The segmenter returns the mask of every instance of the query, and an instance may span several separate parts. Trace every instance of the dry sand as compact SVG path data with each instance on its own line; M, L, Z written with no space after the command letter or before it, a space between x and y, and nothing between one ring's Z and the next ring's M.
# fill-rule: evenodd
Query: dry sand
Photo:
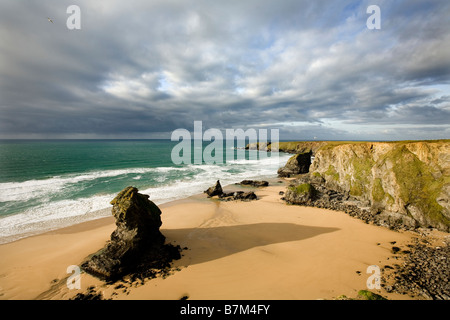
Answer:
M280 184L254 190L260 200L248 202L223 202L200 195L181 201L161 205L163 223L161 230L167 242L189 248L182 252L183 257L172 265L180 269L167 277L148 280L143 284L109 285L85 273L80 274L81 290L69 289L66 285L68 265L79 265L86 257L102 248L115 228L113 218L105 218L0 245L0 299L68 299L92 286L107 299L179 299L185 295L191 299L222 299L226 300L247 299L267 300L332 299L342 295L356 297L358 290L367 289L366 282L371 274L365 273L370 264L382 267L399 263L391 252L392 240L400 247L407 244L415 234L408 232L398 232L365 223L344 213L322 209L287 205L280 198L279 191L284 191L286 187ZM408 297L372 289L390 299L409 299Z

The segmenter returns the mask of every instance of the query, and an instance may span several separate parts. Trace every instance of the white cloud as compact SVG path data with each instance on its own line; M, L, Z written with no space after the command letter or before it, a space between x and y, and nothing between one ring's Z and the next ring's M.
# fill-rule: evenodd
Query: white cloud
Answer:
M398 125L402 133L420 132L426 138L441 135L429 127L450 122L448 97L450 90L450 23L445 13L450 9L449 1L432 1L426 6L393 2L381 2L382 28L374 32L366 28L366 2L304 1L293 0L273 1L256 0L226 1L153 0L149 1L76 1L81 8L82 30L71 32L65 26L65 5L43 0L39 2L5 0L0 5L0 134L5 133L52 135L111 134L119 127L125 131L124 117L131 131L166 132L191 125L194 120L204 120L215 127L248 126L270 122L281 125L286 135L304 134L307 127L316 137L356 137L365 136L383 137ZM70 117L72 125L59 126L53 117ZM95 130L87 127L86 114L99 120ZM51 25L41 17L54 16L55 24ZM287 123L299 123L297 129ZM146 128L146 123L159 123Z

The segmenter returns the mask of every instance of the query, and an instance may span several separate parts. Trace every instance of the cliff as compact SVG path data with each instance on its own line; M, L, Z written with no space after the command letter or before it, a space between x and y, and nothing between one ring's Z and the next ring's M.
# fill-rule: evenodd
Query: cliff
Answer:
M310 152L314 153L320 148L324 146L329 144L331 142L323 141L289 141L285 142L278 142L278 151L282 152L298 154ZM253 150L257 149L267 151L272 151L272 148L276 148L276 145L269 142L270 143L255 143L247 144L246 149Z
M283 150L302 150L309 147L314 155L314 159L309 169L310 176L321 178L327 189L347 193L351 196L358 199L377 214L385 215L409 225L431 227L450 232L450 140L430 141L367 142L298 142L296 147L294 142L290 142L288 148Z

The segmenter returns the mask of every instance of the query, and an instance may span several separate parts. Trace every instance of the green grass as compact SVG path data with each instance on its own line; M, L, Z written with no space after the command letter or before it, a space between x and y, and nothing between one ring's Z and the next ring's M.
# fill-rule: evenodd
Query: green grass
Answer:
M361 184L352 182L350 186L350 192L349 190L350 195L359 197L363 195L363 190L361 186Z
M372 292L368 290L359 290L356 298L351 298L344 295L337 296L335 300L388 300L388 299L378 294Z
M306 142L300 142L296 141L298 142L279 142L279 151L290 152L302 153L311 152L312 150L310 143Z
M311 184L307 183L305 183L298 185L289 187L289 191L290 190L298 194L309 194L313 195L316 194L316 190Z
M356 154L352 161L352 165L354 170L353 179L351 183L351 187L350 191L351 195L360 196L363 194L367 194L368 192L367 186L370 184L372 177L372 173L371 171L374 164L375 163L371 157L357 157Z
M442 191L443 185L448 181L448 177L442 177L438 179L434 178L429 167L419 159L403 145L393 149L385 155L383 162L390 161L393 163L393 168L400 191L399 197L404 201L406 205L412 205L418 208L429 216L431 220L438 221L450 226L450 219L446 218L442 213L443 208L437 203L436 199Z
M387 299L378 294L372 292L367 290L360 290L358 293L358 298L365 300L387 300Z
M351 144L363 144L376 143L378 142L360 141L280 141L278 145L278 150L284 152L296 152L301 153L313 151L326 150L342 145ZM449 143L450 139L441 139L439 140L415 140L393 141L377 141L379 142L393 144L402 144L422 142L429 143ZM271 146L269 142L268 150L271 151Z
M393 196L388 193L386 193L387 199L387 204L389 205L393 205L395 202L395 198L394 200Z
M379 202L383 201L386 195L384 190L382 186L382 182L380 178L375 178L377 179L374 179L372 190L372 197L374 201Z
M340 175L339 177L339 173L338 173L333 165L329 165L328 169L323 173L326 175L328 175L332 177L335 181L339 181Z
M312 175L316 177L320 177L318 178L322 177L320 173L318 172L313 172Z
M352 144L365 144L370 142L364 141L327 141L325 145L319 148L319 150L328 150L336 147L341 145Z

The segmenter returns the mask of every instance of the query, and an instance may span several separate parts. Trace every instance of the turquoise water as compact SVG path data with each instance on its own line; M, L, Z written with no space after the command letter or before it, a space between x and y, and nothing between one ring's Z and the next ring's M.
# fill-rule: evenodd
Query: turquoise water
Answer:
M152 201L159 204L200 193L218 180L224 185L250 179L275 177L277 169L287 161L289 154L276 154L277 158L268 156L267 152L245 151L245 159L237 158L237 152L242 152L234 149L234 161L224 161L218 164L173 164L171 156L172 149L179 143L166 140L34 140L24 141L10 140L0 142L0 243L13 240L28 235L101 217L110 214L101 209L110 208L109 203L118 192L127 186L132 185L136 187L143 193L149 194ZM203 149L209 144L204 142ZM192 160L194 155L192 148Z
M172 166L170 152L176 142L161 140L64 140L13 141L0 142L0 162L2 166L0 173L0 182L19 181L24 181L32 179L43 179L66 174L97 170L102 170L145 167Z

